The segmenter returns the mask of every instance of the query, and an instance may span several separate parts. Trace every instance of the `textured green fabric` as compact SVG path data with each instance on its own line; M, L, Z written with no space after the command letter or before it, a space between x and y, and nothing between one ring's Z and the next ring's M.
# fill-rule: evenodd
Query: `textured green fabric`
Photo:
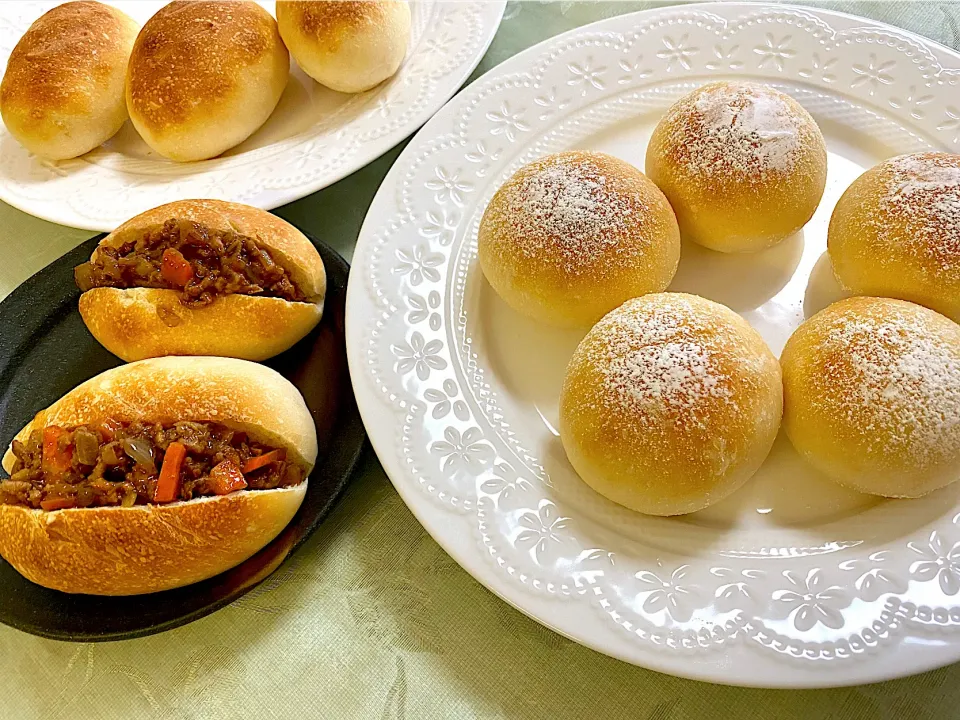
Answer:
M347 495L331 517L299 553L264 584L234 604L196 623L158 636L116 643L78 645L52 642L0 627L0 718L411 718L644 718L649 720L776 719L912 720L960 718L960 665L876 686L821 691L764 691L722 687L673 678L612 660L559 637L498 600L463 571L428 537L397 496L371 452L367 454ZM336 185L278 210L279 214L319 235L349 258L367 207L383 177L401 150L397 149ZM510 2L505 19L476 76L538 41L595 19L669 3L544 3ZM48 224L0 203L0 296L91 234ZM815 4L884 20L960 49L960 4L841 2Z

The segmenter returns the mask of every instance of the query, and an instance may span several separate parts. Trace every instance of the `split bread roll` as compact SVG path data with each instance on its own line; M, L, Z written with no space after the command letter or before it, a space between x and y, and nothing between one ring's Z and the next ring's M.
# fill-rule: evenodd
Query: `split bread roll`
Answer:
M102 240L88 263L77 268L77 281L83 291L78 306L84 322L97 340L113 353L127 361L166 355L220 355L260 361L286 350L312 330L321 319L326 285L325 268L317 250L301 232L275 215L253 207L216 200L184 200L162 205L132 218ZM167 249L181 264L170 270ZM182 285L177 270L187 273L191 279ZM270 288L256 284L275 279L273 296ZM237 268L248 275L248 279L237 281ZM210 285L208 303L200 289ZM242 247L231 255L230 249L240 242Z
M95 148L113 136L128 118L124 94L124 76L139 26L121 11L98 2L67 2L50 10L35 21L19 41L10 55L0 89L0 113L8 130L30 152L54 160L74 158Z
M884 298L856 297L838 301L802 324L788 340L781 357L784 380L784 429L796 448L810 463L841 484L866 493L895 498L918 497L960 479L960 326L930 309L904 301Z
M317 458L317 441L311 415L297 389L276 372L257 364L229 358L183 358L166 357L125 365L107 371L78 386L33 419L15 438L25 444L33 431L53 427L68 429L100 423L133 424L214 423L248 435L248 440L286 451L286 461L302 479L297 485L275 489L245 490L166 503L45 510L22 505L0 504L0 555L32 582L65 592L104 595L131 595L169 589L204 580L237 565L267 545L292 519L306 494L306 479ZM15 470L13 450L8 450L2 462L7 473ZM46 435L44 439L44 469L48 465ZM48 478L37 482L41 488L54 482ZM165 448L164 463L172 449ZM10 481L0 483L1 492Z
M896 298L921 304L960 322L960 155L944 153L919 153L892 158L868 170L853 182L838 201L831 218L828 235L828 251L837 281L853 294Z
M279 101L287 82L289 71L289 55L280 37L275 20L254 1L174 1L160 9L144 26L134 45L127 72L126 101L132 123L148 145L161 155L176 161L192 161L214 157L239 144L266 122Z
M827 172L827 155L824 139L813 117L793 98L773 88L754 83L721 81L708 84L686 95L670 107L653 132L646 154L646 174L665 194L676 213L682 235L701 245L720 252L750 252L768 248L801 229L811 219L823 195Z
M520 168L495 194L483 214L478 233L479 261L487 281L504 301L521 314L559 327L588 327L628 299L648 293L664 291L674 277L680 257L680 234L674 213L662 192L639 170L623 160L603 153L572 151L545 156Z
M560 437L571 464L589 486L614 502L642 513L665 516L694 512L718 502L738 489L761 467L778 433L783 405L779 364L761 337L747 322L727 307L700 297L676 293L660 293L630 300L604 317L583 339L569 362L560 397Z
M356 93L372 88L396 73L405 56L410 36L411 14L406 0L372 0L350 1L326 0L295 2L277 1L276 9L279 31L288 49L304 72L321 84L339 92Z

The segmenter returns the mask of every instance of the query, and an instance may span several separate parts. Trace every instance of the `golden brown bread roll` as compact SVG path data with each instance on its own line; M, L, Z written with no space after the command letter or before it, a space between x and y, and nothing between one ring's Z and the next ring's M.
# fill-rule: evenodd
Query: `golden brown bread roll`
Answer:
M835 208L829 225L828 250L837 280L854 294L899 298L924 305L960 322L960 155L944 153L920 153L888 159L863 174L843 193Z
M411 19L409 6L405 0L374 0L352 1L325 0L313 1L288 1L280 0L276 8L279 30L287 47L302 69L316 81L336 91L354 93L369 89L395 74L404 58L409 40Z
M296 485L266 489L247 489L171 502L48 510L6 503L0 504L0 554L27 578L41 585L66 592L105 595L125 595L154 592L193 583L211 577L247 559L271 541L293 518L303 499L307 485L305 478ZM258 364L227 358L179 358L169 357L128 364L104 372L81 385L41 412L17 436L16 441L27 444L32 431L52 427L66 430L110 421L114 427L145 422L168 428L177 423L214 423L248 435L249 440L287 451L285 462L295 465L300 477L307 477L317 458L317 442L312 416L295 387L276 372ZM8 450L2 462L7 473L15 470L13 451Z
M809 462L841 484L867 493L889 497L918 497L960 478L960 327L938 313L918 305L894 299L857 297L835 303L803 323L788 341L781 356L784 381L784 429L796 448Z
M629 298L666 289L675 274L680 254L680 237L674 213L660 190L636 168L624 161L603 153L572 151L550 155L523 166L497 191L483 214L478 237L479 261L485 276L501 298L520 313L556 326L587 327Z
M0 110L4 123L13 136L31 152L55 160L73 158L94 149L114 135L128 118L124 96L124 79L128 61L139 26L121 11L98 2L80 1L66 3L52 9L35 21L12 50L0 88Z
M763 463L777 435L783 406L779 364L758 333L732 310L698 296L662 292L630 300L603 318L583 339L569 363L560 398L560 436L570 462L587 484L609 499L634 510L655 515L673 515L693 512L718 502L742 486Z
M672 203L683 235L710 249L725 252L757 251L775 244L802 228L813 215L825 190L827 157L824 140L812 116L791 97L770 87L752 83L723 81L707 84L678 100L667 112L654 131L647 149L646 172Z
M76 269L77 281L83 291L78 308L89 330L108 350L128 361L163 355L221 355L253 360L263 360L287 349L307 334L321 319L326 288L325 268L317 250L299 230L271 213L245 205L214 200L184 200L162 205L130 219L101 241L88 262ZM175 249L190 266L188 283L178 286L176 276L165 271L166 250ZM274 285L262 287L243 281L244 286L230 292L230 286L211 284L216 276L231 284L239 271L249 272L252 283L279 276Z
M131 120L147 144L161 155L177 161L190 161L214 157L242 142L259 128L270 116L282 95L289 74L289 56L278 33L276 21L255 2L178 0L163 7L143 27L134 46L127 73L126 100Z

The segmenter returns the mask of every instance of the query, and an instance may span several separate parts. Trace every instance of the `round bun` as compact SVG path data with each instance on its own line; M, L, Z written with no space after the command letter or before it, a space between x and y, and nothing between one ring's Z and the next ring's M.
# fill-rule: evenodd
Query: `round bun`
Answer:
M124 97L124 76L139 26L121 11L98 2L66 2L50 10L34 22L12 50L0 88L0 113L8 130L30 152L55 160L77 157L97 147L115 134L128 118Z
M194 222L213 231L231 231L249 237L268 251L275 262L287 270L291 278L307 297L309 302L292 302L278 298L233 294L220 297L205 307L188 307L181 304L178 290L139 288L120 289L107 287L94 288L82 294L79 303L80 314L93 336L111 352L127 361L167 355L220 355L252 360L264 360L289 348L313 329L321 319L326 285L324 265L315 247L300 231L275 215L250 206L215 200L183 200L159 206L129 220L101 241L90 259L96 259L100 247L122 245L160 228L170 219Z
M136 40L127 72L126 100L131 120L147 144L159 154L177 161L191 161L214 157L245 140L267 120L276 106L286 85L289 71L289 57L278 32L276 21L255 2L177 0L163 7L144 26Z
M307 482L291 488L246 491L161 505L91 508L45 511L0 504L0 554L28 579L46 587L72 593L124 595L154 592L193 583L213 576L245 560L266 545L289 523L303 500ZM24 441L33 429L54 425L72 427L108 417L124 422L146 421L168 423L187 420L217 422L248 433L252 439L287 450L288 458L310 472L317 458L317 441L312 417L295 387L274 371L258 364L227 358L166 358L148 360L111 369L80 385L38 415L16 437ZM12 469L14 458L9 448L2 462L8 472Z
M405 56L410 35L411 15L406 0L374 0L352 1L319 0L311 2L278 1L276 8L279 30L284 42L301 68L317 82L338 92L355 93L370 89L396 73Z
M853 294L891 297L919 303L960 322L960 155L943 153L922 153L897 157L883 162L861 175L846 191L837 204L831 218L828 235L828 252L838 281Z
M587 485L614 502L643 513L666 516L693 512L714 504L742 486L761 466L777 436L782 408L780 365L758 333L729 308L697 296L664 292L630 300L603 318L583 339L569 363L560 398L560 436L570 462Z
M960 479L960 326L931 310L900 300L860 297L839 301L807 320L788 341L781 357L784 379L784 429L796 448L809 462L839 483L867 493L889 497L917 497Z
M717 82L708 84L676 101L656 127L647 149L646 173L663 191L674 208L683 235L708 248L723 252L750 252L770 247L801 229L813 215L821 199L826 182L827 156L823 136L810 114L791 97L772 88L745 82Z
M479 229L479 261L487 281L506 303L524 315L560 327L588 327L629 298L664 290L672 280L679 262L680 238L676 218L663 193L633 165L603 153L571 151L550 155L521 167L496 193L485 210Z

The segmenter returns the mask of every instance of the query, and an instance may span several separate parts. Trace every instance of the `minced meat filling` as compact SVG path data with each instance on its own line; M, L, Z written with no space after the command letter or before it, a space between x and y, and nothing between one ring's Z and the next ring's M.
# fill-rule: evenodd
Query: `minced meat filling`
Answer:
M16 460L10 479L0 481L0 502L50 510L62 508L159 503L210 495L221 495L240 489L267 489L297 485L305 479L302 468L286 460L285 451L271 448L249 439L246 434L215 423L178 422L168 426L145 423L120 423L106 418L99 422L68 429L52 426L33 431L26 442L14 441L12 448Z
M75 268L75 279L80 289L85 291L95 287L131 288L138 287L175 289L181 291L181 303L194 307L208 305L221 295L239 294L275 297L290 301L305 301L306 297L295 285L284 268L274 262L269 252L244 235L228 231L213 231L195 222L170 219L160 229L149 232L139 239L116 247L100 246L95 259Z

